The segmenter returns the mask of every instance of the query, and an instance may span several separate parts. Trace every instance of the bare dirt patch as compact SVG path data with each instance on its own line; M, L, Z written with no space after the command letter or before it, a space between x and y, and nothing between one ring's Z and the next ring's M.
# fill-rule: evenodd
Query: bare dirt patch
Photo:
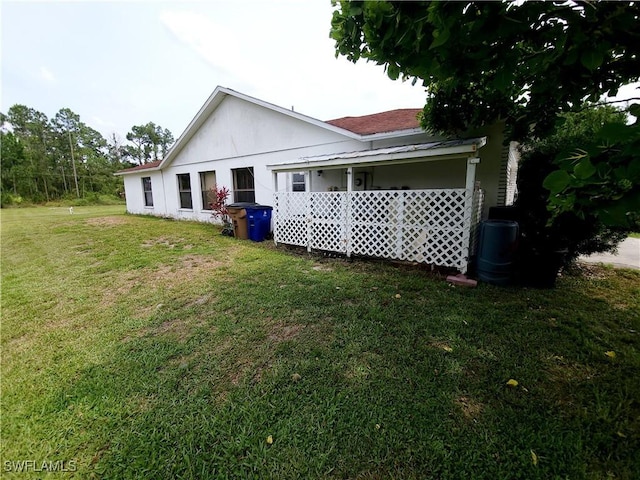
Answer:
M135 317L142 318L152 314L157 307L155 302L150 303L153 291L159 289L171 289L173 285L178 285L182 283L202 278L213 270L227 264L226 263L204 255L185 255L173 264L162 264L155 267L149 267L123 272L117 275L113 275L109 280L109 287L103 290L100 302L101 307L108 308L118 303L120 299L126 297L130 302L131 297L137 295L141 297L136 309ZM214 296L206 295L194 301L189 306L202 305L212 300Z
M329 272L333 271L333 269L330 265L322 264L315 264L312 268L312 270L316 271L325 272Z
M465 419L469 420L474 421L478 418L481 413L483 409L483 405L469 397L465 396L461 396L455 400L455 403L459 408L463 415Z
M204 255L186 255L175 264L168 265L164 264L152 269L149 274L151 278L150 280L151 286L166 286L172 284L177 284L181 282L193 280L215 269L227 264L227 262L220 261Z
M141 245L141 247L146 248L157 246L163 246L172 249L177 247L187 241L183 238L179 238L175 239L164 237L160 237L158 238L152 239L144 241ZM194 247L190 244L181 245L183 249L190 249Z
M565 383L569 385L574 385L581 382L590 381L594 378L597 373L593 367L585 365L566 359L562 356L556 355L552 355L546 359L546 363L548 363L549 379L556 383Z
M435 340L431 342L430 341L429 345L434 348L445 351L446 352L451 352L454 350L453 349L448 342L445 341Z
M290 340L298 336L302 330L307 327L305 325L295 324L285 324L281 322L277 322L266 325L267 335L268 339L277 343Z
M186 305L187 308L205 305L205 304L210 303L215 303L216 299L216 298L212 293L208 293L194 300Z
M123 217L119 216L110 216L112 217L106 216L108 217L90 218L86 220L86 224L93 226L102 227L111 227L130 223L128 218Z
M230 372L228 378L232 385L236 386L240 384L244 378L250 375L250 383L255 384L260 383L264 372L271 367L271 363L267 360L260 362L253 362L247 359L239 361Z
M150 331L151 334L159 336L166 335L172 335L177 341L183 342L188 339L195 325L190 322L179 319L172 319L164 322Z

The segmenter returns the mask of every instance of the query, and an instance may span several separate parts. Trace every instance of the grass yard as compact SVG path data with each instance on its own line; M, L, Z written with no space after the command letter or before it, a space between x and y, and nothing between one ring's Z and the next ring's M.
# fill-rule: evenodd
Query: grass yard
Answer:
M481 284L476 290L454 287L427 271L373 262L318 258L221 236L209 225L125 215L123 206L77 207L73 216L64 207L2 210L1 465L3 478L176 478L373 479L640 479L640 272L590 266L560 279L554 291L501 288Z

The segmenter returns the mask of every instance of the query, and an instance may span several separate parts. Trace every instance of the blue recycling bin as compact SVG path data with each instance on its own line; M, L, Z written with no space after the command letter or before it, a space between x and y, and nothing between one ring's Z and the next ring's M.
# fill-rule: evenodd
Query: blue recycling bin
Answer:
M253 205L245 207L247 215L248 233L249 239L256 242L261 242L265 240L271 229L271 219L273 207L262 205Z

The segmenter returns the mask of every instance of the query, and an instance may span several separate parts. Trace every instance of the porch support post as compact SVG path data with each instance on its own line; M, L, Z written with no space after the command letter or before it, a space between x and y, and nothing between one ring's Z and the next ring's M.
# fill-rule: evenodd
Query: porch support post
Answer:
M351 212L350 206L352 201L351 194L353 191L354 176L353 173L353 167L348 167L346 172L347 176L347 192L345 196L345 217L344 215L345 222L344 233L345 237L344 239L347 258L351 258L351 241L350 241L352 234L352 223L350 218Z
M273 204L274 208L272 221L273 223L273 234L274 244L277 245L278 236L277 231L278 221L280 213L279 211L278 184L278 171L272 171L272 176L273 198Z
M467 159L465 189L464 212L463 229L462 252L460 268L461 273L466 273L468 268L470 259L469 257L471 236L470 237L471 229L474 193L476 174L476 167L480 162L480 158L476 157L471 157Z
M304 173L306 173L305 178L305 184L306 182L305 188L306 186L305 191L312 192L313 190L312 183L312 173L314 173L310 170L308 170Z
M306 232L307 250L310 254L311 250L312 240L313 226L312 209L311 202L314 200L312 191L307 191L302 194L305 196L305 210Z

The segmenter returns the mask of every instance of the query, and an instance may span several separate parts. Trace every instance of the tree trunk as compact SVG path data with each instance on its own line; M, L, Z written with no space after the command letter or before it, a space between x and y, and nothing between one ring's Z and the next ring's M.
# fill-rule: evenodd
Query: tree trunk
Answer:
M64 167L64 166L61 162L60 168L61 167L62 176L63 184L63 188L66 195L68 193L68 189L65 172Z
M71 154L73 170L74 177L76 190L77 198L80 198L80 195L78 183L77 173L75 160L73 147L71 137L71 132L69 131L68 130L70 148L71 150Z
M50 201L47 184L46 174L44 174L42 178L44 187L45 194L47 202Z

